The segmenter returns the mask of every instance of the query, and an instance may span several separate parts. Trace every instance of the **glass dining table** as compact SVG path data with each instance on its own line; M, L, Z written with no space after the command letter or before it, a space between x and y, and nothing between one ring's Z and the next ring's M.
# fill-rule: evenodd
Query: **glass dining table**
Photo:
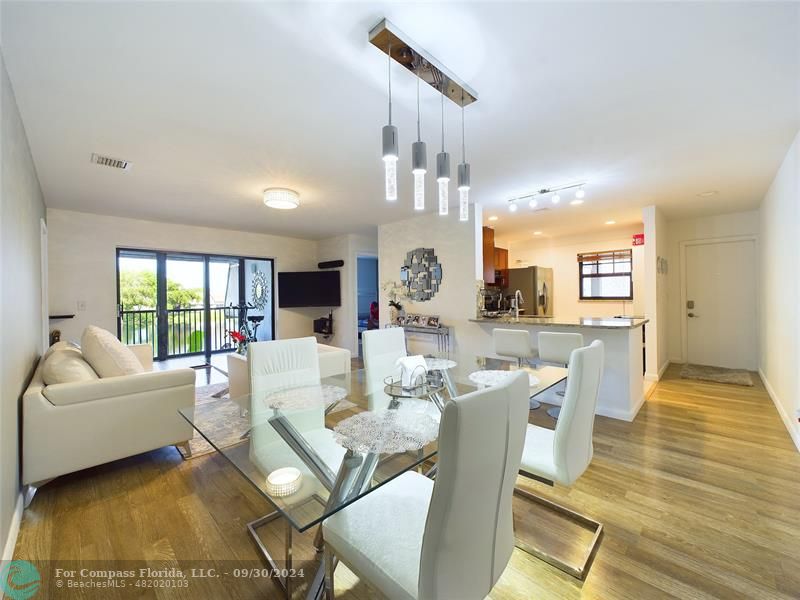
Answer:
M514 362L472 355L451 354L426 356L427 375L412 387L403 388L393 370L377 377L361 369L323 379L317 384L283 385L236 398L222 399L201 411L191 407L179 410L181 416L275 508L272 512L246 525L273 576L290 599L298 583L292 568L292 531L305 532L320 525L323 520L408 471L415 469L434 477L440 414L447 399L500 382L508 373L521 368ZM531 398L566 379L567 369L549 366L521 367L529 373ZM284 520L284 555L282 565L271 555L256 531L259 527L276 520ZM235 443L218 428L219 419L241 418L240 430L247 432ZM324 571L320 564L312 581L306 581L306 598L321 598ZM321 528L317 529L314 544L318 551L322 548ZM230 401L239 406L237 411L229 410Z

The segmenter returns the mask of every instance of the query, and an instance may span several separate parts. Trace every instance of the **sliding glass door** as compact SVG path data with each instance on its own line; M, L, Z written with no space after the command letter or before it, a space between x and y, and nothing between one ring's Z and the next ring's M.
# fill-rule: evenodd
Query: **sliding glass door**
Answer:
M165 252L131 249L117 249L118 336L126 344L150 343L156 360L180 357L198 357L198 364L208 364L213 353L231 351L236 348L228 332L235 331L249 332L251 337L260 341L273 339L274 326L273 283L273 263L271 259Z

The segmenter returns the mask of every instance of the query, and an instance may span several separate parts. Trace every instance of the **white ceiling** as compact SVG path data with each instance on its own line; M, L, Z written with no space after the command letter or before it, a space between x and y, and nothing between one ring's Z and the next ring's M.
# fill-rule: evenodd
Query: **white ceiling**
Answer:
M800 5L793 3L632 4L366 3L2 3L2 48L26 128L48 207L317 238L343 233L374 230L375 225L412 216L410 146L415 134L415 84L412 74L394 69L395 119L401 136L400 201L391 207L382 199L381 129L386 120L386 58L367 42L367 31L385 15L478 91L479 101L467 108L467 153L472 166L472 197L484 205L484 218L497 213L496 231L507 239L528 237L535 228L553 236L600 226L609 218L621 224L640 220L640 207L658 203L670 219L757 207L800 125ZM530 214L524 206L512 219L505 207L510 196L577 180L589 180L586 203L579 208L563 203L546 214ZM431 169L439 143L439 101L433 89L423 89L423 128ZM290 186L302 193L301 209L285 212L266 209L260 193L267 186ZM132 161L132 170L124 173L89 164L92 151ZM457 163L459 110L447 105L447 147ZM427 190L432 209L435 184L430 177ZM708 189L720 192L709 199L695 195Z

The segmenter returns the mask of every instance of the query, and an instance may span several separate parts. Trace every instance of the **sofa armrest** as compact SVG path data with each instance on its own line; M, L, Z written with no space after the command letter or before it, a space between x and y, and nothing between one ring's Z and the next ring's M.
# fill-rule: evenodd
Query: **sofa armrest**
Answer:
M152 371L153 365L153 350L151 344L132 344L127 346L135 355L146 371Z
M174 387L190 385L195 386L195 372L191 367L166 371L159 371L132 375L99 379L90 381L55 384L47 386L42 390L42 394L54 405L59 406L99 400Z

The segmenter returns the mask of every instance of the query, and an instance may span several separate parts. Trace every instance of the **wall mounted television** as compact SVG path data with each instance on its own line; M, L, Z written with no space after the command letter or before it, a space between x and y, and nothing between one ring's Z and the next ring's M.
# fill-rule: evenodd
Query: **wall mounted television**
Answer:
M278 306L282 308L305 307L337 307L341 305L340 271L312 271L308 272L278 272Z

